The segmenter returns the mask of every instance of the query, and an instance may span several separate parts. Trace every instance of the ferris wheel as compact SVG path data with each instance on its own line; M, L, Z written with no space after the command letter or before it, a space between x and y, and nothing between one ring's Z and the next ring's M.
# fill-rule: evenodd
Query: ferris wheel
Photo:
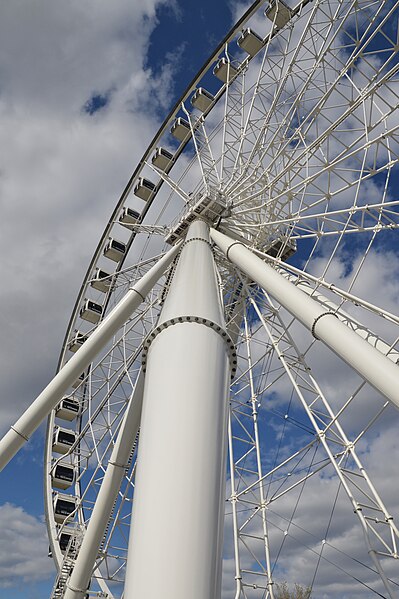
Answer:
M46 517L52 553L58 572L51 598L80 599L84 597L192 599L278 599L283 581L304 586L315 597L395 597L399 596L397 462L393 452L396 444L383 436L399 423L399 318L394 311L398 291L399 79L399 2L366 0L256 0L214 51L164 121L125 188L104 231L79 292L60 357L59 373L0 443L0 465L4 465L48 415L45 467Z

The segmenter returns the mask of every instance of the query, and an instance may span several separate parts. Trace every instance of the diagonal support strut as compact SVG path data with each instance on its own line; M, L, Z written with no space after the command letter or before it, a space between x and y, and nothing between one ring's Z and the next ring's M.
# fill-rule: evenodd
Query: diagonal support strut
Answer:
M3 469L50 413L56 406L64 394L119 329L130 317L132 313L136 310L176 256L180 248L179 243L166 254L133 286L119 303L88 338L84 344L64 366L0 441L0 471Z
M379 392L399 408L399 367L364 339L338 319L332 311L328 311L316 301L302 291L278 272L255 255L241 242L236 241L216 230L211 228L210 237L228 259L237 266L248 276L262 287L311 332L315 338L320 340L358 373Z

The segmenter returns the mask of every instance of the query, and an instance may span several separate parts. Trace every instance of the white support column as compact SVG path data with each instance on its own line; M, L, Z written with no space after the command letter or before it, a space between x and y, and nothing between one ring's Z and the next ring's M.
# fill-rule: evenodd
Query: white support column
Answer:
M190 227L158 325L148 339L148 351L137 469L124 595L125 599L216 599L220 596L223 519L226 465L227 394L230 374L229 359L234 349L224 329L224 322L207 224L197 220Z
M127 468L130 455L139 429L141 413L144 382L144 375L140 373L122 423L117 439L110 457L103 481L99 492L70 578L67 583L64 599L83 599L87 592L105 529L107 525L124 476Z
M128 292L119 303L89 337L81 347L57 374L42 392L0 441L0 470L2 470L48 415L56 406L70 386L74 383L95 357L144 300L146 296L171 263L179 250L179 246L175 246L156 263Z
M248 276L262 287L307 328L311 331L314 337L322 341L376 389L392 402L399 408L399 367L342 322L331 311L327 311L316 301L307 295L270 266L252 253L243 243L235 241L218 231L211 229L211 238L231 262L235 264Z

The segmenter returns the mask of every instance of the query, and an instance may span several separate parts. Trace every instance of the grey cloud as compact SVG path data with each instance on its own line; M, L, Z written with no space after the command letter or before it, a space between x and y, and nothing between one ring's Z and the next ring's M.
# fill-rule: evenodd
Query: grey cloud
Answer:
M44 522L26 513L22 508L6 503L0 507L0 525L2 532L0 542L0 587L7 588L14 584L18 580L33 582L47 579L55 570L52 561L47 557L48 543Z
M0 12L0 138L7 141L0 160L0 206L2 214L0 225L0 276L2 283L0 296L1 356L0 414L3 432L49 380L54 371L70 312L89 261L117 198L158 125L157 108L172 80L173 58L156 80L143 70L149 35L156 23L156 0L136 3L119 0L110 6L89 1L63 4L42 0L31 4L22 1L2 5ZM107 109L91 116L80 110L94 92L112 88L114 93Z

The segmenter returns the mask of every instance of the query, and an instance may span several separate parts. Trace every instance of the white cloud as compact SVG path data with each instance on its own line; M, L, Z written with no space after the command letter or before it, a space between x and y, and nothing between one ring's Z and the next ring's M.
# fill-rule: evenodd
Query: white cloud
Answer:
M48 549L48 543L45 525L43 521L30 515L21 507L6 503L0 507L0 527L2 531L0 541L0 588L7 588L13 586L17 580L31 583L47 579L49 575L54 574L54 567L52 561L47 557Z
M2 282L0 294L0 437L54 376L63 338L79 287L99 238L119 196L139 159L159 125L160 116L172 94L176 55L166 55L163 69L155 75L146 64L150 36L157 23L157 10L165 0L98 2L90 0L59 3L46 0L18 1L0 6L0 136L2 143L0 162L0 278ZM1 484L0 503L1 546L0 553L0 586L7 587L7 594L22 585L28 595L34 582L54 579L54 564L47 556L48 542L44 523L20 508L7 503L7 489ZM84 109L96 95L107 96L107 104L91 116ZM40 505L41 497L34 497L34 507ZM34 440L27 447L38 447Z
M164 70L156 77L145 67L149 36L156 23L156 9L162 1L131 2L118 0L110 5L91 1L60 3L43 0L30 3L20 1L0 7L0 138L6 140L0 161L0 240L2 293L0 298L1 356L1 428L3 432L52 376L69 314L91 255L115 204L131 172L158 126L158 109L163 107L173 83L172 73L176 64L176 56L166 57ZM82 109L93 95L109 93L108 104L91 116Z
M0 70L2 96L8 105L23 105L32 110L38 110L46 114L51 110L58 115L63 111L70 113L80 109L93 92L102 93L112 90L118 91L130 76L139 73L143 68L149 35L155 24L155 9L160 3L155 0L133 3L126 0L118 0L111 5L88 0L83 3L74 0L65 4L54 3L49 0L42 0L28 4L23 0L6 5L1 8L0 43L1 55Z

